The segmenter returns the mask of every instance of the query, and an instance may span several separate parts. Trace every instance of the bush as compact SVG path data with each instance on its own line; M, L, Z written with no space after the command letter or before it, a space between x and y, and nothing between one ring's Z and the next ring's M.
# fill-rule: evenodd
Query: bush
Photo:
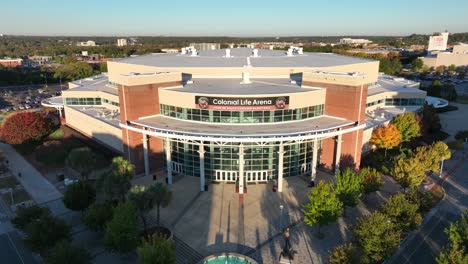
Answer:
M112 219L106 226L104 238L104 242L107 248L113 251L123 254L133 251L137 247L138 241L138 237L137 218L136 211L132 204L127 202L119 205L114 210L114 214Z
M69 153L72 149L81 147L85 146L79 139L75 138L65 138L63 141L64 147L67 153Z
M448 145L450 149L455 150L462 150L464 145L464 142L462 140L458 139L456 140L447 142L447 146Z
M463 131L458 131L455 136L455 139L464 141L467 137L468 139L468 130L461 130Z
M61 264L65 263L70 264L87 264L91 263L91 258L87 252L84 249L78 248L72 245L67 240L62 240L55 244L53 248L49 252L45 260L45 264Z
M108 203L102 204L97 204L95 203L88 208L83 218L83 221L91 230L98 231L104 230L106 223L111 220L113 215L113 210L112 206Z
M408 201L418 206L418 211L421 213L425 213L430 211L436 204L437 203L433 196L430 192L423 191L417 188L411 188L405 195Z
M44 115L39 113L28 111L22 112L16 112L7 116L2 124L0 128L0 132L1 138L9 144L15 145L22 144L28 142L35 141L39 141L50 133L53 127L51 120Z
M40 218L44 215L50 215L50 212L48 208L42 207L35 205L31 205L33 206L23 207L19 207L16 213L16 217L12 219L12 223L16 228L24 231L24 230L28 224Z
M62 220L47 214L42 216L35 221L30 222L25 229L26 236L25 243L34 251L42 253L51 248L60 240L70 240L70 227Z
M359 173L360 177L362 177L363 183L363 190L366 194L377 191L383 186L382 174L375 169L376 168L364 167Z
M330 264L360 264L369 263L365 256L362 256L362 252L358 252L361 251L351 243L347 243L338 246L331 251L330 254L328 262Z
M149 241L144 241L142 245L138 249L138 253L139 263L146 264L176 264L176 249L175 244L173 240L167 240L167 238L160 234L156 236L156 234L151 237Z
M65 149L63 146L62 142L57 140L49 141L44 142L41 146L37 147L34 153L36 160L44 165L52 167L63 167L65 163L66 153Z
M94 202L96 194L92 186L88 183L81 181L72 184L68 186L63 199L65 206L70 209L76 211L83 211L87 208Z

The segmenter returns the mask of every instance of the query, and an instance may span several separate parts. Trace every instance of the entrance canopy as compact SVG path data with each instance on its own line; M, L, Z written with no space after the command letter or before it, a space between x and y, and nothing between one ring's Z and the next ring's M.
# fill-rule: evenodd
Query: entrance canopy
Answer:
M364 128L364 126L357 126L356 122L340 118L328 116L322 116L305 120L281 123L241 124L232 124L206 123L181 120L165 116L157 115L158 116L147 117L132 121L127 124L120 124L121 127L149 135L166 138L182 139L202 141L235 142L278 142L294 140L302 140L318 138L330 137Z

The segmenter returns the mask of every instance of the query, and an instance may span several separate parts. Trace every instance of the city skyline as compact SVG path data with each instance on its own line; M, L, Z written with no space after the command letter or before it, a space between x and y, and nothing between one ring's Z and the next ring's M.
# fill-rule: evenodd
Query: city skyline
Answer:
M437 31L464 32L468 27L468 22L464 17L463 11L468 9L468 2L445 1L442 10L438 1L413 1L409 3L400 0L394 1L390 5L367 0L351 2L338 0L333 3L310 3L302 0L287 4L278 4L263 0L252 2L241 0L232 5L212 0L200 2L181 1L176 5L169 3L156 3L142 0L129 2L118 0L111 3L94 2L89 0L61 2L57 0L42 1L21 0L2 4L4 23L0 24L0 34L13 35L74 36L218 36L245 37L330 36L403 36L413 34L430 34ZM21 13L21 19L17 18Z

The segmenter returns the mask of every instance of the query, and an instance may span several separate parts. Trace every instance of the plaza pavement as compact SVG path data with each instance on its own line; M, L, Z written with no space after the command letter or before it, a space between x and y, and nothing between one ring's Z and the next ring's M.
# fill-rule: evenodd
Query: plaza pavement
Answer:
M280 231L287 226L291 226L291 238L293 247L296 251L296 263L326 263L329 249L349 239L350 235L349 227L361 216L377 209L382 202L391 195L401 190L400 188L390 177L384 176L385 184L381 191L368 195L356 208L347 208L345 217L339 218L337 222L321 228L326 235L324 239L318 240L312 235L317 229L308 226L303 223L303 205L307 203L310 189L307 185L307 179L302 177L294 177L285 179L284 189L282 193L272 192L271 184L247 185L247 192L241 200L235 192L235 185L226 183L210 184L208 192L199 193L198 178L188 177L179 178L177 183L169 187L173 192L174 199L168 207L161 209L161 222L173 228L175 235L199 253L204 256L222 252L234 252L248 255L261 263L277 263L278 257L284 242ZM317 180L332 181L333 176L321 172ZM152 179L138 180L140 184L152 184ZM150 214L155 218L155 209ZM188 259L186 263L195 263ZM283 211L279 208L283 204Z
M454 140L454 137L457 132L461 130L468 130L468 117L467 119L468 111L468 104L463 104L455 103L451 102L450 104L458 107L459 110L442 113L439 114L443 131L447 132L450 136L446 141Z

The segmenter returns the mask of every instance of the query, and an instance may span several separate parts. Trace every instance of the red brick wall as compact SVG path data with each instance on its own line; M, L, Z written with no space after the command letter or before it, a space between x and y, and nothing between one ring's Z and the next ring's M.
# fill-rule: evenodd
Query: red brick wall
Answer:
M368 89L367 85L357 86L353 86L329 84L314 82L304 82L304 85L318 87L326 88L325 113L323 114L347 119L353 121L357 121L360 125L365 123L365 112ZM342 161L343 162L352 158L357 167L359 167L361 158L363 129L350 133L344 134L342 137L341 153ZM322 141L322 153L320 163L324 164L326 168L332 168L335 162L336 138L329 138Z
M170 83L153 84L132 86L119 86L119 97L121 121L124 125L127 121L134 121L141 117L159 114L160 112L159 97L159 88L178 86L182 84L179 82L172 82ZM141 133L126 130L128 129L122 129L122 137L124 149L124 155L131 163L135 165L136 173L139 174L144 172L143 142L142 141L143 137ZM150 171L154 171L161 168L163 165L164 155L162 141L161 139L150 137L148 147L150 163Z

